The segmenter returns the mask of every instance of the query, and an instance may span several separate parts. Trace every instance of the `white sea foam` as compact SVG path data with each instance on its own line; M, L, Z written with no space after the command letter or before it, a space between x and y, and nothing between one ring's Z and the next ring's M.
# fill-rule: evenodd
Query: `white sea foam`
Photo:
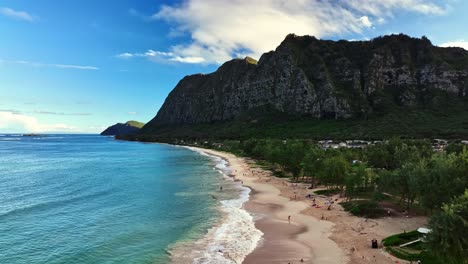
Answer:
M261 238L263 234L260 230L256 229L253 221L253 217L246 211L242 208L242 204L248 200L250 190L244 187L240 198L231 200L221 201L222 205L222 210L227 213L224 223L219 226L212 229L204 239L208 241L206 251L199 252L196 256L193 263L200 264L242 263L245 257L256 248L257 244Z
M256 229L254 222L254 218L247 211L243 209L243 204L248 201L249 197L250 189L239 184L240 192L240 197L233 199L221 201L221 209L225 214L222 222L208 231L207 235L195 243L199 246L203 244L203 249L196 250L193 254L193 264L219 264L242 263L246 256L256 248L263 234L260 230ZM189 148L215 160L216 164L216 168L226 176L231 172L227 161L219 157L213 156L193 148ZM200 248L196 246L192 248Z

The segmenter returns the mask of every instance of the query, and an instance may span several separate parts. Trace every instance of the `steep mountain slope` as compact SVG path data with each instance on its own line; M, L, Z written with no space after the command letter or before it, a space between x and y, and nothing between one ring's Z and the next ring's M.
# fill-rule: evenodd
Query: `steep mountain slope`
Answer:
M125 123L118 123L109 127L102 132L101 131L101 135L123 135L136 134L140 132L140 130L144 125L145 124L137 121L128 121Z
M390 121L387 116L402 113L423 113L430 120L434 114L453 115L468 113L466 97L468 89L468 51L458 48L442 48L433 46L427 38L418 39L399 34L381 37L368 41L323 41L310 36L297 36L290 34L276 50L264 54L257 63L251 58L230 60L224 64L214 73L193 75L183 78L169 95L155 118L142 128L142 133L151 134L167 133L169 130L181 132L180 128L204 127L208 124L216 125L244 121L244 127L266 120L282 122L292 118L304 121L319 120L343 120L359 122L378 119Z

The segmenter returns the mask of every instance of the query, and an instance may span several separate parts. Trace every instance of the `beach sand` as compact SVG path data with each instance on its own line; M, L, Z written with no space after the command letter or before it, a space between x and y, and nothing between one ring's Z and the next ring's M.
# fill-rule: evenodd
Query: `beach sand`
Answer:
M243 263L249 264L276 263L305 263L324 264L347 263L397 263L410 263L405 261L401 261L391 256L381 249L372 249L369 242L374 238L380 241L387 236L405 231L409 231L425 225L427 221L427 217L412 217L408 218L403 216L386 217L379 219L366 219L353 216L343 210L338 203L342 200L337 196L332 197L338 200L334 205L332 210L327 210L325 203L326 197L316 197L316 203L322 206L318 208L312 207L312 201L305 198L313 190L308 190L306 184L293 184L284 179L272 176L271 172L257 167L252 160L235 156L229 153L209 149L195 148L200 151L226 159L232 171L232 177L242 182L243 185L252 189L249 201L244 204L245 209L256 217L255 226L264 233L262 240L254 251L247 256ZM291 223L288 223L288 216L291 216Z

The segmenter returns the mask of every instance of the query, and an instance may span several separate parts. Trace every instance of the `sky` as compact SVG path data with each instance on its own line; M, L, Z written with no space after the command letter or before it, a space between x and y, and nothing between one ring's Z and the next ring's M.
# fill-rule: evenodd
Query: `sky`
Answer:
M183 76L198 73L211 73L224 62L233 58L249 56L258 59L262 53L275 49L289 32L298 35L312 35L322 39L368 40L381 35L403 33L415 37L427 36L434 45L463 47L468 50L468 0L224 0L145 1L129 0L102 1L88 0L71 0L67 1L45 0L0 0L0 133L98 133L112 124L133 120L147 122L155 116L168 94Z

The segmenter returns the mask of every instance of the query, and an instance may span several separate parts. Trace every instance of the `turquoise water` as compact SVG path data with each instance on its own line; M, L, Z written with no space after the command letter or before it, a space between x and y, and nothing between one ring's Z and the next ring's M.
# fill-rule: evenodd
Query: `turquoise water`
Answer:
M41 137L23 137L19 135L0 135L0 263L18 264L25 263L165 263L169 261L168 250L179 241L189 241L201 238L218 218L220 214L217 208L220 202L212 197L226 194L219 194L219 187L225 181L220 173L213 169L214 162L211 158L183 148L166 145L116 141L112 138L95 135L49 135Z

